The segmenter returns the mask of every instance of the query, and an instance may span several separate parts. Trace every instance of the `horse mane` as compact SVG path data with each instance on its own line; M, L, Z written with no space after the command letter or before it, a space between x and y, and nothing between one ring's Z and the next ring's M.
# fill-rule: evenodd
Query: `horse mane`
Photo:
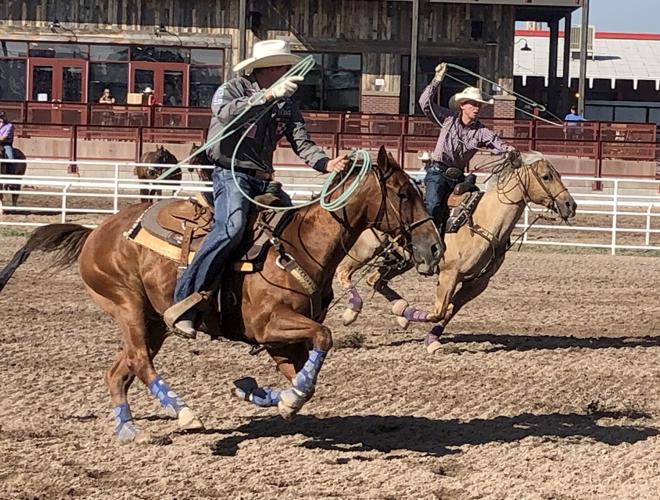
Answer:
M493 168L491 176L488 179L486 186L486 191L496 190L498 185L507 180L515 168L505 159ZM547 161L544 155L540 152L531 150L533 151L525 152L520 154L521 160L523 166L529 166L534 164L539 161Z

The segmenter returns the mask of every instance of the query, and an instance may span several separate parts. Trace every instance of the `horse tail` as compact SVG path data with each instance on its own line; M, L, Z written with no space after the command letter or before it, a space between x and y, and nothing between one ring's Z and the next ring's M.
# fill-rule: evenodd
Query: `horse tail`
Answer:
M53 264L55 269L63 269L76 262L82 250L84 244L92 229L76 224L52 224L39 227L33 232L24 246L16 252L8 264L0 272L0 290L1 292L18 267L25 262L32 252L39 251L48 253L56 252Z

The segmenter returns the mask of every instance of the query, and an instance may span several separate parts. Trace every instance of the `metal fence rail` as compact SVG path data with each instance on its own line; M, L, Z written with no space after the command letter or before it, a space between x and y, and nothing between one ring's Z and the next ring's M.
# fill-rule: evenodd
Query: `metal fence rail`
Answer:
M201 181L184 167L183 181L157 181L136 179L132 173L136 163L113 163L98 161L77 161L78 168L96 169L107 174L85 177L54 175L0 176L0 192L4 197L4 215L0 216L0 226L36 226L54 222L80 222L93 226L103 218L140 199L140 189L163 189L162 196L149 196L147 198L188 197L197 192L211 192L211 183ZM613 255L622 250L645 250L660 251L660 181L655 180L565 176L564 180L570 187L579 206L575 224L559 225L544 223L535 224L522 238L522 244L533 245L565 246L609 249ZM276 175L296 204L306 201L319 193L324 178L309 168L290 167L276 167ZM521 231L527 229L539 206L531 211L526 210L517 227ZM41 160L30 160L29 163L41 163L52 166L60 173L63 165L69 165L71 161ZM8 195L17 193L21 196L17 207L8 207ZM584 186L597 182L602 185L602 191L594 192ZM408 171L413 177L423 175L423 171ZM482 181L486 174L479 174Z

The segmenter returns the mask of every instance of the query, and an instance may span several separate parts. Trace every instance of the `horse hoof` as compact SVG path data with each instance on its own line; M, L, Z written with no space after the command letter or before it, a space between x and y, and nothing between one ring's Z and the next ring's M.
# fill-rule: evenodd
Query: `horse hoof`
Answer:
M404 317L400 316L397 316L396 319L397 322L400 327L405 330L407 329L410 323L410 321Z
M188 407L184 407L179 413L178 420L178 426L179 430L186 431L191 431L200 430L204 429L204 425Z
M278 404L278 409L279 413L284 420L288 421L292 421L296 416L299 410L300 409L295 409L287 405L280 400Z
M434 341L432 342L426 346L426 349L429 354L434 354L442 349L442 344L438 341Z
M357 318L359 314L359 313L349 308L346 308L342 316L343 324L345 326L347 326L353 323Z

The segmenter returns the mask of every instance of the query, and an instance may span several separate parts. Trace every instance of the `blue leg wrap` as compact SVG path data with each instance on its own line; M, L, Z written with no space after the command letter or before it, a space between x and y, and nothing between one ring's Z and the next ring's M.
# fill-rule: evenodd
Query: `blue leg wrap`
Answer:
M149 384L149 389L152 395L158 399L161 405L165 410L168 416L175 418L177 417L182 408L186 407L185 403L168 385L159 375Z
M113 407L111 415L115 422L114 432L120 441L132 441L136 436L138 431L134 424L128 403L123 403Z
M249 401L255 405L261 407L268 407L277 406L279 402L280 396L280 390L276 389L272 389L267 387L260 388L253 391L249 396Z
M309 358L303 367L296 375L293 381L293 387L306 394L308 394L314 387L320 370L327 353L318 349L314 349L309 352Z

